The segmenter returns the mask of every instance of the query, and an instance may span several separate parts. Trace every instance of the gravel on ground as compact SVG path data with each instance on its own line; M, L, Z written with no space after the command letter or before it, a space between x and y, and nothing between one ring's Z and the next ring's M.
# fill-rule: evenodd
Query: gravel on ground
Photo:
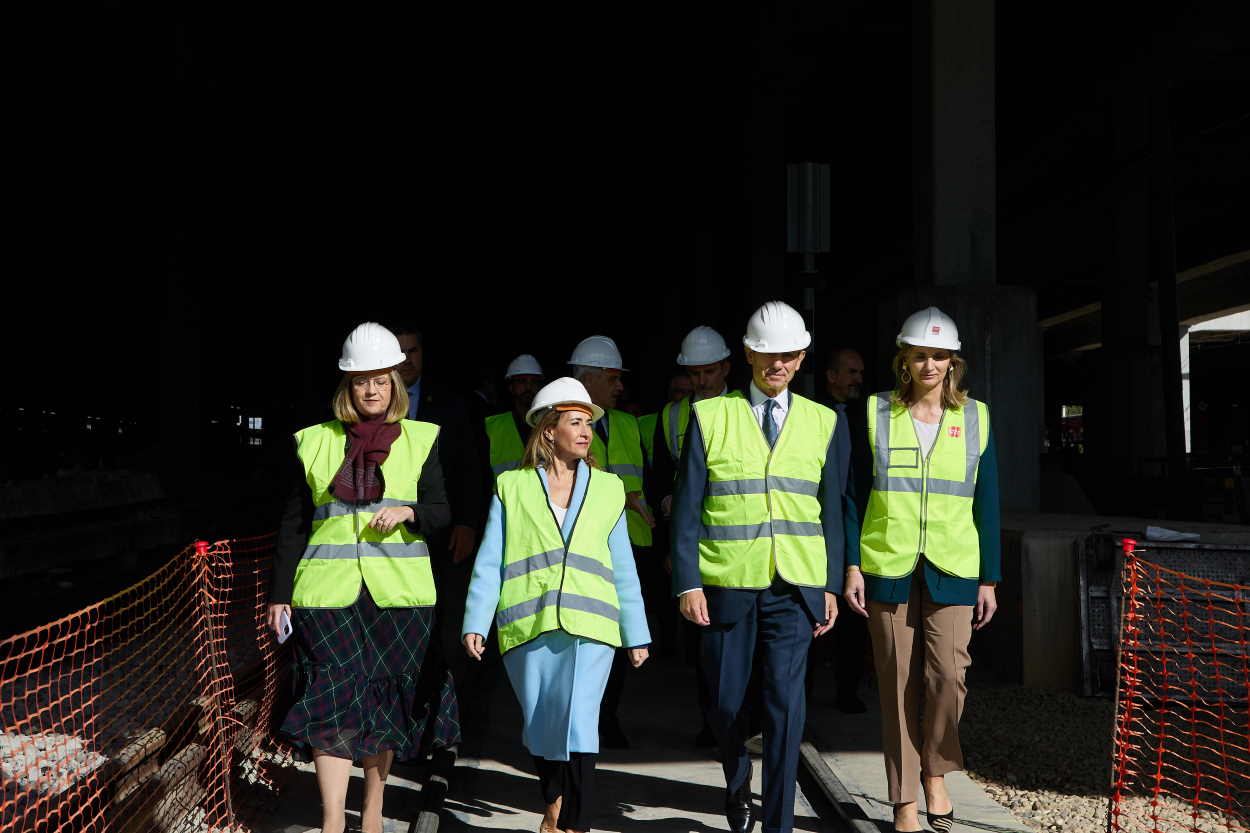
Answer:
M960 731L968 775L992 797L1033 830L1067 833L1106 833L1108 824L1114 703L1111 699L1081 697L1067 693L1019 687L970 687ZM1205 833L1225 833L1250 828L1245 818L1232 820L1205 809L1194 818L1190 804L1165 793L1153 807L1149 796L1131 796L1122 801L1119 828L1126 831L1201 831Z

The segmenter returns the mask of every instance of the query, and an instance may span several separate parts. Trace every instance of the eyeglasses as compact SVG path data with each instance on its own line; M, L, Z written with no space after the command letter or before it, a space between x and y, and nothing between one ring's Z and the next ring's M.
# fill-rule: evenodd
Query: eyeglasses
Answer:
M389 376L367 377L354 377L351 382L353 386L358 389L364 389L371 384L380 389L385 389L390 387L392 383Z

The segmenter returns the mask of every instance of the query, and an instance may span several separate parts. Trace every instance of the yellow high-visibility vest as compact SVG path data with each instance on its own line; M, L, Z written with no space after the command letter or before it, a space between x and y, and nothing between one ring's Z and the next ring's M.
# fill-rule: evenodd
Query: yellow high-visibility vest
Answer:
M314 512L310 537L295 574L292 607L339 608L353 604L359 596L362 581L379 608L433 606L437 598L425 537L400 523L387 534L367 525L375 514L384 507L416 504L418 500L418 483L422 469L440 431L437 425L404 419L400 421L401 430L380 470L384 485L383 498L363 506L340 501L329 490L345 459L346 431L338 420L311 426L296 433L297 452L313 497Z
M500 474L496 489L504 510L503 579L496 616L497 632L501 654L555 628L620 648L620 606L615 587L613 565L608 539L623 512L625 489L619 477L587 467L589 478L584 500L574 520L570 540L566 547L539 473L534 469L520 469Z
M972 508L980 460L988 444L989 416L986 404L970 398L963 408L944 410L935 441L927 456L922 455L919 439L908 407L892 403L889 391L867 397L867 424L873 463L873 484L861 530L861 569L865 574L894 578L911 575L921 554L940 571L959 578L977 579L980 567L979 539L973 518Z
M591 450L602 469L621 478L626 492L641 491L643 487L644 459L637 419L628 413L613 409L607 409L603 418L608 420L608 446L606 450L597 432L592 432ZM632 509L627 509L627 524L631 542L636 546L652 546L652 529L643 520L641 515Z
M694 403L693 410L701 432L707 459L708 479L702 510L702 528L699 541L699 564L703 585L755 589L768 587L776 573L793 585L825 588L827 581L827 553L822 529L819 493L822 472L837 420L836 412L793 393L784 425L771 450L747 399L740 391Z
M654 465L654 433L659 416L658 412L637 417L639 428L640 438L648 465Z
M683 398L677 402L666 405L662 411L662 429L666 445L674 463L679 461L690 418L692 397Z
M524 444L516 425L513 413L510 411L485 418L485 427L489 442L490 465L496 478L503 472L518 468L524 453Z

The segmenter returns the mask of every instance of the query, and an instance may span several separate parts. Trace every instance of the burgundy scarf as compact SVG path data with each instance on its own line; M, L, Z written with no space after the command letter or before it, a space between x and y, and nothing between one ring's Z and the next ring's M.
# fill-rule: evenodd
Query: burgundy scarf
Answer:
M383 416L344 426L349 438L345 460L334 480L332 491L339 500L350 502L372 502L381 498L384 486L379 469L388 456L391 445L401 432L399 423L386 423Z

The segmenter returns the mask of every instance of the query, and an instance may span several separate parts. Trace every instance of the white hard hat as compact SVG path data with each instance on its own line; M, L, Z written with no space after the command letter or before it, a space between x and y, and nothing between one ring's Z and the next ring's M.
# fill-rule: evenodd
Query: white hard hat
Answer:
M570 377L561 377L547 384L536 393L531 407L527 413L526 420L530 426L534 426L548 410L557 406L577 404L589 408L592 413L592 420L599 420L603 415L603 409L594 404L582 383Z
M908 316L896 338L896 346L908 345L952 350L959 350L961 346L957 327L952 319L934 305Z
M504 378L508 379L514 376L521 375L531 375L542 376L543 372L539 363L535 357L529 354L521 354L512 360L505 373Z
M697 366L706 365L721 361L730 355L730 351L721 335L711 327L699 326L691 330L682 341L681 351L676 360L677 364L684 366Z
M800 314L786 303L779 301L770 301L763 305L753 313L748 322L743 343L753 351L767 353L781 353L805 349L810 345L811 337Z
M605 336L595 335L586 338L579 342L568 361L569 365L610 369L623 370L621 354L616 344L612 338Z
M375 322L365 322L356 327L344 341L338 366L341 371L356 373L390 369L405 361L405 355L401 349L397 338L385 327Z

